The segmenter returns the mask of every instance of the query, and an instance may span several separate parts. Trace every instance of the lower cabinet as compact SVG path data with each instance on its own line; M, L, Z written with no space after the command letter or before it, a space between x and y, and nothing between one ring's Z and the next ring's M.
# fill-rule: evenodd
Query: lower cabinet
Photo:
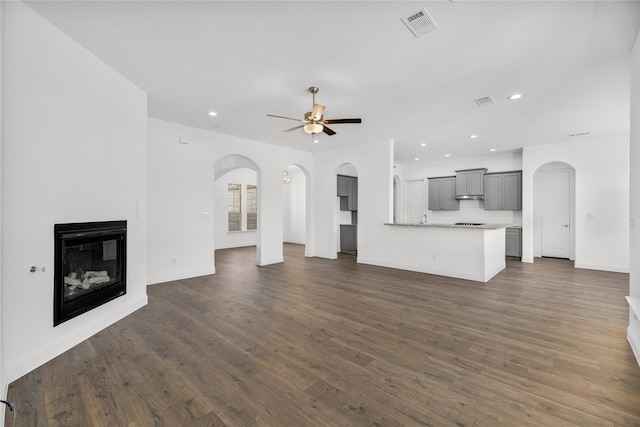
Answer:
M505 255L507 256L522 257L522 230L519 228L506 228L506 242Z
M357 225L340 225L340 248L341 252L357 252Z

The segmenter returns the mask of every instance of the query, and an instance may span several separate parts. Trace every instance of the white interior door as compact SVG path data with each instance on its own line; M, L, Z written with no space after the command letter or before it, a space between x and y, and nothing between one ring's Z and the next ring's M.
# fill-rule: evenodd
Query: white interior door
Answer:
M406 195L407 199L406 203L407 207L407 222L418 224L422 217L424 208L424 182L422 181L408 181L406 184Z
M570 183L571 177L570 170L541 171L540 182L540 198L541 204L540 208L541 222L541 255L548 257L565 258L569 259L571 252L571 187Z

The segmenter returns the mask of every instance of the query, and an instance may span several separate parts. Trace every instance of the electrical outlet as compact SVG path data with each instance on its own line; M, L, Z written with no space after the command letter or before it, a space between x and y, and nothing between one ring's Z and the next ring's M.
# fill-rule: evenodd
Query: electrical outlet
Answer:
M171 261L172 265L176 265L177 264L177 260L176 258L172 258Z

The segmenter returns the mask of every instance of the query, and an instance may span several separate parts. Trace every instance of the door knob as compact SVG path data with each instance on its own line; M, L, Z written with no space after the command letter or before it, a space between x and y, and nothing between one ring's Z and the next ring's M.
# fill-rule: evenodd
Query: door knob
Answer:
M563 227L570 227L570 225L566 224L564 225L561 226Z

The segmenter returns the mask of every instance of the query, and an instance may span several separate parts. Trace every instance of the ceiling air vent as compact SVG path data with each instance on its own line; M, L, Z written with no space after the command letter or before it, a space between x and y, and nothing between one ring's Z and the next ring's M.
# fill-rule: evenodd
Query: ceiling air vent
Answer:
M438 29L438 26L425 8L424 8L402 19L405 24L414 35L415 37L419 37L424 35L430 32Z
M487 96L488 97L485 97L474 99L475 103L480 107L492 104L494 103L493 99L491 97Z

